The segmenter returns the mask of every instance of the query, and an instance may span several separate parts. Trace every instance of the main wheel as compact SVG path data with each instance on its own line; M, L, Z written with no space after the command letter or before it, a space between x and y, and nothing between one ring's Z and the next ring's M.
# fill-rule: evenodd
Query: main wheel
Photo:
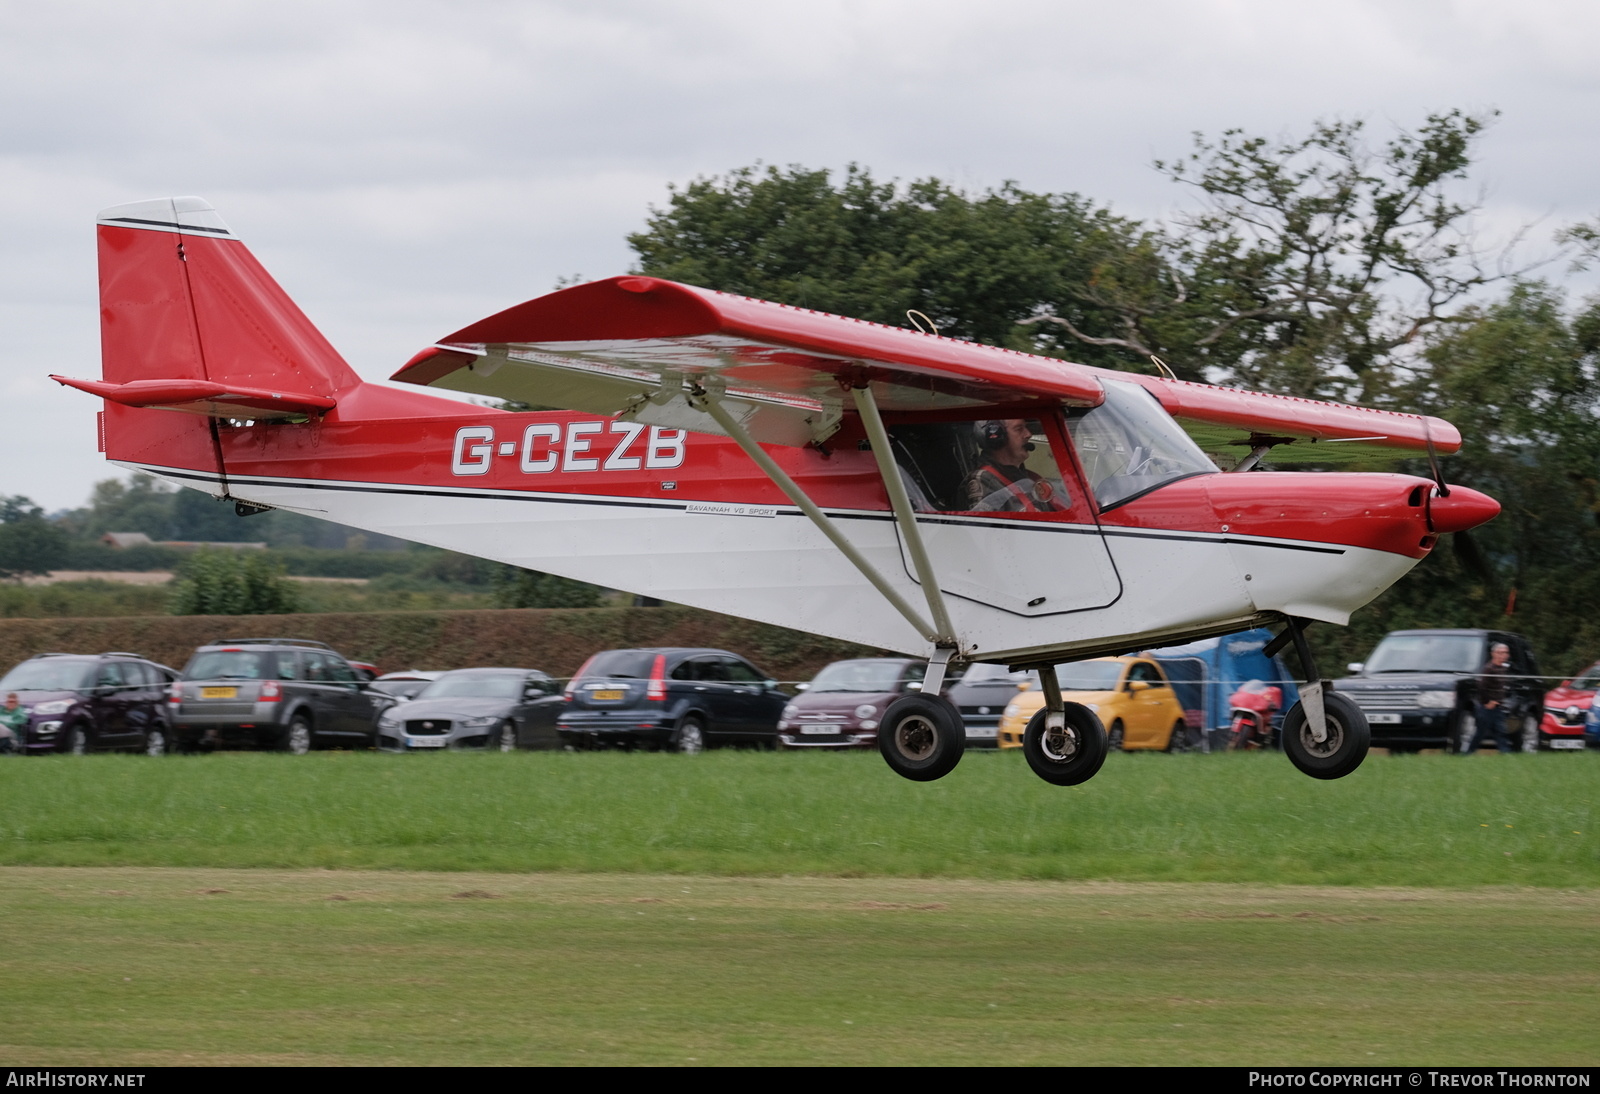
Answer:
M1119 719L1114 721L1107 734L1107 750L1119 752L1125 751L1125 728L1123 722Z
M1356 769L1364 760L1370 744L1370 730L1364 714L1354 702L1337 693L1325 692L1323 697L1327 732L1324 742L1315 742L1302 703L1297 702L1284 719L1282 735L1283 748L1294 765L1302 772L1315 778L1327 780L1342 778Z
M893 701L885 711L878 732L879 750L892 770L903 777L915 781L934 781L946 775L959 763L965 747L965 729L959 713L948 701L936 696L907 695Z
M283 737L283 750L295 755L306 755L312 748L312 724L302 715L295 715Z
M149 731L146 738L145 753L150 756L164 756L167 752L168 746L164 731L158 727Z
M1093 777L1101 767L1108 752L1107 735L1097 716L1079 703L1064 704L1064 726L1059 730L1052 731L1046 728L1047 710L1042 708L1030 720L1024 734L1023 749L1029 765L1040 778L1055 785L1077 785Z
M697 716L688 716L683 720L674 736L673 745L675 751L685 754L697 754L703 752L706 746L704 726Z
M515 723L508 719L501 723L498 741L500 752L514 752L517 748L517 739Z

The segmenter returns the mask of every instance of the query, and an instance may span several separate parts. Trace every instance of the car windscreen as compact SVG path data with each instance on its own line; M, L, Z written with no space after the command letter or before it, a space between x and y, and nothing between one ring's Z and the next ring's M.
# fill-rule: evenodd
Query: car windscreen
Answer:
M1009 683L1021 683L1032 679L1034 674L1029 670L1012 671L1006 665L983 663L972 663L966 670L958 682L969 685L1004 682Z
M427 687L432 682L425 680L400 680L384 681L380 680L371 683L370 690L400 698L410 698L415 696Z
M197 653L186 667L181 677L186 680L240 679L252 680L261 679L268 675L277 677L278 657L258 651L230 650L216 650ZM271 665L266 664L270 656Z
M1121 661L1090 661L1056 666L1056 674L1062 689L1068 691L1114 691L1124 666Z
M1368 674L1395 672L1437 672L1470 673L1479 669L1482 658L1483 642L1482 637L1467 635L1389 635L1382 640L1367 662L1364 671Z
M96 664L94 660L49 659L25 662L14 667L0 682L0 697L10 691L80 691L90 686Z
M1590 668L1571 682L1570 687L1576 690L1600 690L1600 664Z
M808 691L812 693L829 692L886 693L898 690L909 668L904 662L891 661L859 660L833 663L824 668L812 681Z
M415 697L419 700L449 698L482 698L515 699L522 695L523 681L521 676L508 674L469 674L453 675L447 674L432 683Z
M615 650L596 654L584 668L584 677L633 678L649 678L657 654L651 651L629 650Z

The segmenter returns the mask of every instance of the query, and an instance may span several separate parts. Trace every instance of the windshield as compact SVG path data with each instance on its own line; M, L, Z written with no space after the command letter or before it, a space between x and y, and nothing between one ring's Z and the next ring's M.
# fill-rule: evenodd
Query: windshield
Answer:
M194 657L184 671L183 676L185 680L235 679L256 680L267 676L278 677L279 658L276 653L231 650L202 652Z
M417 695L417 699L459 698L472 697L507 699L520 698L524 683L519 675L503 674L448 674L435 681Z
M1137 385L1114 381L1104 381L1105 401L1098 407L1070 412L1067 422L1089 485L1103 511L1165 484L1200 473L1214 472L1218 469L1151 394Z
M0 693L12 691L80 691L90 686L95 661L59 659L25 662L12 669L0 682Z
M972 685L990 683L1020 683L1032 679L1034 675L1029 669L1012 671L1005 665L982 663L972 663L958 682L965 685Z
M1091 661L1060 665L1056 667L1056 674L1062 689L1069 691L1112 691L1116 689L1124 664L1119 660Z
M1600 690L1600 665L1592 667L1573 680L1570 686L1576 690Z
M1477 636L1465 635L1389 635L1381 641L1367 662L1364 671L1368 674L1395 672L1439 672L1472 673L1479 669L1483 656L1483 639Z
M585 667L583 673L584 677L633 678L645 678L649 676L658 653L654 651L628 650L617 650L596 654Z
M908 680L920 680L925 674L925 666L893 661L859 660L832 663L817 674L809 689L811 693L832 692L884 693L898 691L902 683Z

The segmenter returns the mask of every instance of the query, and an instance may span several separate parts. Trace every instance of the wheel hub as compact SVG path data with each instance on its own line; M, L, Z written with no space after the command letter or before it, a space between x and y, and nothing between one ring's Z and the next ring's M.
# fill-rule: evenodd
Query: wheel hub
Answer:
M1302 725L1300 732L1300 739L1303 749L1312 756L1321 759L1333 756L1342 746L1344 739L1344 727L1335 719L1327 716L1326 721L1327 734L1322 742L1315 741L1309 722Z
M908 759L921 760L931 755L935 749L937 741L937 734L934 726L926 718L914 716L901 720L895 728L893 739L898 750Z
M1063 727L1058 729L1047 728L1041 738L1041 747L1046 756L1054 762L1068 762L1078 753L1079 744L1076 732L1069 728Z

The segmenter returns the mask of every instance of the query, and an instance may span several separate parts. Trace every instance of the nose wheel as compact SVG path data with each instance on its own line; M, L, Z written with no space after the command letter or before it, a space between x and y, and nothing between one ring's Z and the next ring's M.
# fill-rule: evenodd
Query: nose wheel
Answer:
M1364 714L1355 703L1342 695L1326 691L1303 631L1310 621L1290 617L1287 628L1268 643L1263 652L1268 657L1274 656L1293 641L1307 681L1300 687L1301 699L1286 714L1282 728L1282 748L1296 768L1314 778L1330 780L1344 777L1361 765L1370 747L1370 728Z

